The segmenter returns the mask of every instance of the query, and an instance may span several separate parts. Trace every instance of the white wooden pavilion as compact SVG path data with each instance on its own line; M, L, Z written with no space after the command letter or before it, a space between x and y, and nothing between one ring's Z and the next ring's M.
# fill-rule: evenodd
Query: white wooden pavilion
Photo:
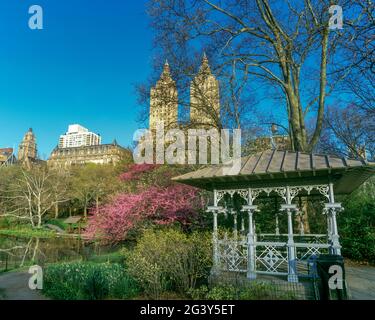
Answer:
M341 203L335 202L335 195L350 194L375 173L375 163L338 157L334 156L285 151L269 150L241 159L241 171L236 175L228 175L224 165L209 166L173 179L178 182L211 191L213 192L213 204L206 209L213 214L213 273L217 274L222 271L245 272L249 279L255 279L258 274L285 276L289 282L298 282L300 277L310 276L309 263L313 257L323 253L337 255L341 255L341 248L336 216L343 209ZM293 225L303 213L297 198L302 196L306 198L319 196L323 202L321 213L326 216L327 230L326 234L305 234L302 221L298 233L294 233ZM265 197L276 197L280 200L279 212L275 214L276 226L274 234L260 234L255 231L255 220L259 214L258 201ZM233 223L233 231L220 236L218 230L218 215L231 216ZM233 197L244 199L240 210L235 210L228 204ZM287 219L287 234L279 234L279 219Z

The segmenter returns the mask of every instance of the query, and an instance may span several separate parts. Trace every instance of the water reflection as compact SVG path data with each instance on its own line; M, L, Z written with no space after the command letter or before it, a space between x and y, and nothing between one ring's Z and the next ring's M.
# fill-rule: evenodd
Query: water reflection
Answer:
M22 237L2 236L0 234L0 272L34 264L42 266L47 263L80 260L86 260L95 255L100 255L108 253L114 250L114 248L102 246L94 243L89 243L79 239L69 238L47 238L49 239L35 237L27 238Z

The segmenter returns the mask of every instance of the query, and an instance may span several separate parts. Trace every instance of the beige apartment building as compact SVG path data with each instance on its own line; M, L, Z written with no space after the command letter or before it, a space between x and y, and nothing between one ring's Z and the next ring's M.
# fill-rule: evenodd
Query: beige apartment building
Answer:
M197 74L191 82L190 89L190 127L201 128L212 127L216 127L220 119L220 104L219 83L215 76L213 75L206 55L204 54L200 68ZM178 93L176 83L172 78L169 64L166 62L161 75L155 86L151 88L150 95L150 103L149 126L151 130L155 129L158 122L163 122L166 129L179 127L178 122Z

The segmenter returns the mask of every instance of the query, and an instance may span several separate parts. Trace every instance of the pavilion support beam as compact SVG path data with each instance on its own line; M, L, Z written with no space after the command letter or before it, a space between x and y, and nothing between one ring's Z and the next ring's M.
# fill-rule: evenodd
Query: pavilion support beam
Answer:
M287 244L288 252L288 282L298 282L297 268L296 261L296 249L294 241L293 230L293 212L297 212L297 205L292 204L292 200L289 187L288 185L286 188L286 205L282 205L281 208L286 211L287 215L288 223L288 240Z
M341 246L339 241L339 237L336 217L337 213L338 212L342 210L342 208L341 203L335 203L333 184L334 183L330 183L329 186L329 203L325 205L328 218L331 237L331 241L332 245L331 248L331 252L332 254L341 255Z
M330 254L335 254L332 251L332 237L331 216L329 210L326 210L327 229L328 242L331 244L330 250Z
M279 224L278 213L276 213L275 220L275 233L276 235L280 235Z
M247 241L248 247L248 252L247 275L247 279L256 279L257 275L256 276L255 247L255 232L253 214L258 211L258 207L255 205L253 205L253 197L251 189L249 189L248 196L248 205L243 206L242 209L248 213L248 237Z
M211 271L212 274L217 275L219 272L219 258L218 237L218 225L217 220L218 212L220 211L220 207L209 207L207 211L212 212L213 216L213 231L212 235L213 253L213 267Z
M237 212L233 211L233 217L234 221L233 228L233 235L235 240L239 239L238 238L238 229L237 216Z
M212 235L213 253L213 267L211 271L212 274L217 275L219 272L219 261L220 257L219 257L218 236L218 213L224 212L224 208L217 205L218 204L217 193L215 189L214 194L214 206L208 206L207 211L212 213L213 215L213 231Z

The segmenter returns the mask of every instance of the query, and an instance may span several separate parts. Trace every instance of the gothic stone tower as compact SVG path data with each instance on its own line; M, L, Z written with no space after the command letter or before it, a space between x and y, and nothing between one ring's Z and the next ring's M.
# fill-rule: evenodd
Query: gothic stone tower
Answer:
M18 160L21 162L35 161L37 158L37 148L35 136L31 128L30 128L26 134L25 135L20 145L19 144L18 156Z
M150 129L155 129L157 123L163 121L166 129L177 126L178 116L178 94L176 84L174 80L172 79L168 62L166 62L162 73L160 78L157 82L155 86L151 88L150 97Z
M191 83L190 92L190 122L196 127L216 127L219 122L220 116L220 106L219 83L211 71L206 54L204 54L200 70Z

